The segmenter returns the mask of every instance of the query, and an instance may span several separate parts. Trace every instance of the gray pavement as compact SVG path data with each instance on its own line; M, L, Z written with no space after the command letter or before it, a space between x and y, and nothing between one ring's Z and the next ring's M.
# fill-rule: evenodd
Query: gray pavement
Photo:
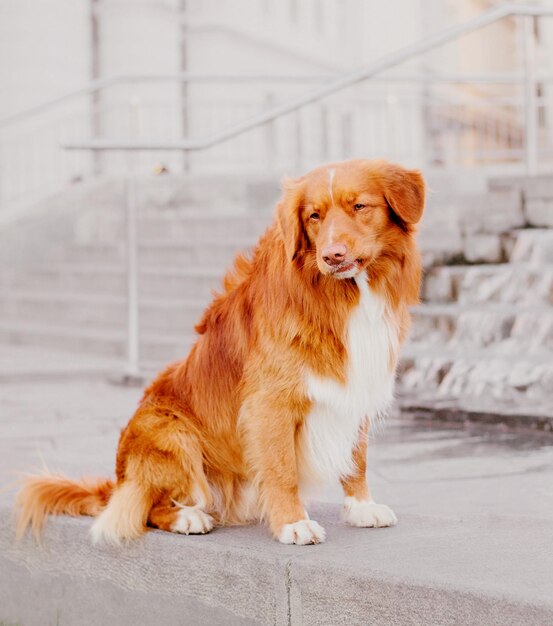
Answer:
M77 477L81 475L112 475L117 436L139 400L141 389L113 385L100 376L102 362L64 362L65 357L51 352L44 359L30 349L0 346L0 486L8 487L0 493L0 620L24 624L228 624L553 624L553 439L544 433L539 436L424 426L405 419L391 418L373 433L369 454L369 480L377 499L391 506L400 518L397 528L376 530L346 528L339 520L340 489L332 485L319 497L330 504L311 503L310 515L325 525L329 537L323 546L281 546L261 527L217 529L206 537L182 537L154 531L135 545L120 549L92 547L86 534L91 520L58 518L49 522L43 542L38 548L29 537L17 546L13 542L12 487L19 473L47 467ZM102 363L114 372L117 363Z

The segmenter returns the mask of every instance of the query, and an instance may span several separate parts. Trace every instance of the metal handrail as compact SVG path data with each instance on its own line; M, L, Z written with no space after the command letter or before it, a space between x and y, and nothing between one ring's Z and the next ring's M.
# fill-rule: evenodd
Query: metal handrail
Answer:
M325 86L316 89L307 94L297 97L268 109L247 119L232 125L206 138L193 140L181 140L173 142L129 141L106 139L93 139L67 143L63 147L68 149L102 151L112 150L127 151L171 150L182 151L197 151L207 149L256 128L362 81L384 71L460 37L460 36L480 29L508 17L522 16L526 17L553 16L553 9L513 4L492 9L461 24L450 27L434 35L404 47L397 51L389 54L365 67L333 80ZM526 64L526 95L530 98L528 80L530 69ZM528 41L525 50L527 57L534 57ZM535 76L532 69L533 80L535 85ZM528 34L527 27L524 32Z
M337 78L336 74L210 74L185 72L174 74L122 74L95 80L80 88L73 90L42 103L0 119L0 129L4 128L41 114L65 102L77 99L82 96L92 95L113 86L143 82L221 83L226 82L265 82L276 83L280 82L304 84L329 81ZM407 74L391 75L382 77L374 76L374 80L386 82L449 83L518 84L523 82L524 78L523 74L503 73L476 74L468 73L444 74L419 74ZM539 82L553 82L553 74L545 74L539 73L535 76Z
M321 82L334 77L329 75L312 75L254 74L245 75L237 74L201 74L188 72L173 74L123 74L94 80L84 86L66 93L48 101L0 119L0 128L6 127L23 120L40 114L64 102L73 100L81 96L92 95L107 88L123 84L130 84L140 82L172 82L177 81L190 83L197 82L254 82L261 81L280 82Z

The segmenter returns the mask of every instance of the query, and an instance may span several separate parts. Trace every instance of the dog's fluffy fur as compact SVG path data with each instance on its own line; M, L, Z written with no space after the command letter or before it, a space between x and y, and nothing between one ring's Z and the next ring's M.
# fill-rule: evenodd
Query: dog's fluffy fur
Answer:
M116 460L116 480L74 481L58 476L27 477L18 497L20 536L30 524L37 535L47 514L97 515L92 531L94 539L116 542L140 536L149 526L175 532L204 533L216 525L242 524L264 518L276 538L285 543L317 543L324 540L324 530L308 517L300 496L310 484L336 475L345 490L345 521L358 526L389 526L397 521L391 509L373 502L365 478L368 423L384 412L390 403L399 347L409 327L408 306L417 302L421 270L413 230L424 209L424 183L420 173L384 162L356 160L325 165L296 180L286 180L274 223L268 228L249 259L240 256L224 280L223 294L217 295L195 328L199 336L187 359L167 367L146 390L139 407L121 435ZM340 263L325 261L325 254L337 243L347 251Z

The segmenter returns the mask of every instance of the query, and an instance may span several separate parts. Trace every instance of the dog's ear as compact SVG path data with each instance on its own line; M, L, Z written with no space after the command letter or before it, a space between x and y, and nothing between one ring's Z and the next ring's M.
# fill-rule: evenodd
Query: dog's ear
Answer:
M424 207L425 199L425 183L421 173L417 170L409 170L397 165L390 165L386 168L385 181L385 198L394 213L404 222L408 224L416 224L421 219Z
M305 248L307 244L307 240L302 221L302 214L304 199L302 179L291 179L285 178L282 182L283 195L276 208L277 217L277 221L282 238L284 242L286 254L289 260L293 260L297 257L298 253Z

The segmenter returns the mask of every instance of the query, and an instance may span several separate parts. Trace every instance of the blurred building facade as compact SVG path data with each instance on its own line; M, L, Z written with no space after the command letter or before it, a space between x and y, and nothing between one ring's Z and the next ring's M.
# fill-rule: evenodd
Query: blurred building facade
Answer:
M184 138L201 139L364 65L505 2L486 0L391 0L385 3L363 0L66 0L39 3L23 0L0 5L0 71L3 93L0 99L2 198L16 198L34 188L47 190L50 181L82 180L90 173L122 172L129 160L119 154L91 155L85 152L67 154L59 144L88 137L169 142ZM511 79L522 74L523 63L520 18L508 18L406 62L364 82L214 148L188 156L175 151L143 154L134 164L145 169L161 164L173 171L300 170L327 159L361 156L385 157L420 166L451 167L520 162L524 149L524 107L522 87ZM538 65L543 76L553 72L553 19L535 20ZM551 93L546 80L539 84L540 147L545 156L552 152ZM17 117L20 113L93 83L117 78L94 92L85 90L48 107ZM178 79L185 72L191 80Z

